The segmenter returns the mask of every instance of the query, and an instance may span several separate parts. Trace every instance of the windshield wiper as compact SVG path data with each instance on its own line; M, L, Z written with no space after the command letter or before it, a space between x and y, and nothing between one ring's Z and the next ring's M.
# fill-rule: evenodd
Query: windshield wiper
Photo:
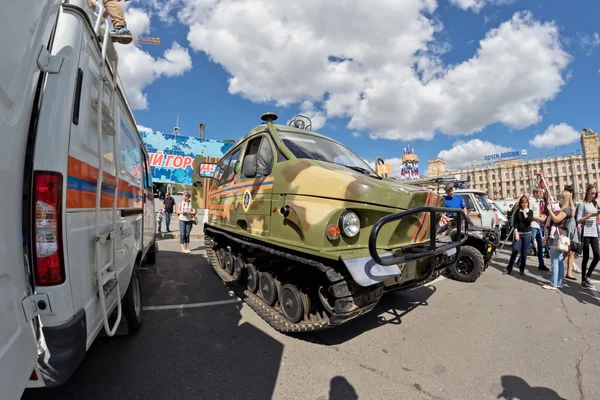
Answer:
M380 178L376 175L373 175L372 171L362 167L349 165L341 164L339 164L346 167L365 174L371 176Z

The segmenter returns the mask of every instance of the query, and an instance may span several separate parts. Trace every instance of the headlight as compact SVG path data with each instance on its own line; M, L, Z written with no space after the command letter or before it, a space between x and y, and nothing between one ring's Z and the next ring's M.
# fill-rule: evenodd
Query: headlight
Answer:
M360 227L360 221L356 213L348 210L343 213L340 217L339 225L341 229L345 236L350 237L350 238L355 236L359 233Z

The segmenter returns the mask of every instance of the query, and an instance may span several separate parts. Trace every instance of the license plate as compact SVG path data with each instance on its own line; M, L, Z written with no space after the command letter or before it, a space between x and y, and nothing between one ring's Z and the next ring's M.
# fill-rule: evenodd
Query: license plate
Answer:
M452 256L452 255L456 254L457 251L456 248L451 248L453 249L449 249L446 253L448 256Z

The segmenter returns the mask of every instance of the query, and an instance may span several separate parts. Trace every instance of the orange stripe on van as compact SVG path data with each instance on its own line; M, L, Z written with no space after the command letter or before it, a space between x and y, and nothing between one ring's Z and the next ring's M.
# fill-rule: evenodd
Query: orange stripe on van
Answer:
M95 208L98 168L69 155L68 164L67 191L66 205L68 209L87 208ZM117 198L117 208L142 208L145 194L141 187L132 184L124 180L119 180ZM114 188L103 185L100 206L102 208L111 208L113 203L114 193ZM114 179L114 176L105 172L104 176L110 179Z

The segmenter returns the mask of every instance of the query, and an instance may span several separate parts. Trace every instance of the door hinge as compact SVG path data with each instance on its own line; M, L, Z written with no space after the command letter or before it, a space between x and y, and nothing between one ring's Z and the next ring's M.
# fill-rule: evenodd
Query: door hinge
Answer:
M52 314L51 304L50 306L49 298L47 294L35 294L25 298L22 302L23 309L28 322L32 320L35 316L42 315L48 315Z
M60 71L65 57L58 55L51 55L45 46L41 46L37 61L39 68L44 72L53 74L61 72Z

